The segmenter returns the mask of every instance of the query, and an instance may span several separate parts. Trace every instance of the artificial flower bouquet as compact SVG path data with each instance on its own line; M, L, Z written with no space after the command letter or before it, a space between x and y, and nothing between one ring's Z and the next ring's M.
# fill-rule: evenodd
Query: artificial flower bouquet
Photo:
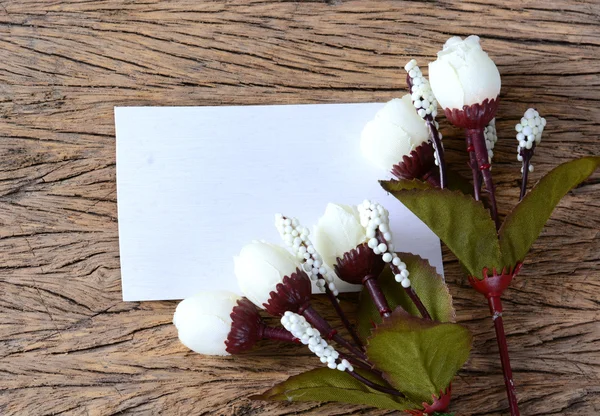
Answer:
M367 200L355 206L329 204L312 232L293 217L276 214L275 223L284 245L255 241L244 247L235 259L235 273L244 298L227 292L201 293L180 302L173 317L182 343L198 353L219 355L236 354L250 350L261 339L305 345L323 365L295 376L252 398L263 400L311 401L336 401L404 411L413 415L444 414L451 400L451 380L469 357L472 335L454 320L455 314L447 287L435 268L417 255L395 252L387 210L376 202ZM493 149L498 139L495 126L501 82L497 67L481 47L477 36L449 38L435 61L429 64L429 81L413 59L405 67L410 94L389 101L363 129L360 145L366 157L396 177L379 183L433 230L458 258L474 289L486 297L494 323L511 415L519 415L503 323L501 296L520 270L525 257L558 202L571 189L585 180L600 165L600 157L586 157L562 164L544 176L531 190L527 191L528 172L533 171L532 159L547 122L531 107L516 125L517 158L521 163L522 177L519 202L503 220L498 213L492 171ZM471 181L461 177L447 165L437 118L438 103L450 123L464 129ZM351 322L338 303L339 281L361 286L356 322ZM324 292L339 317L339 324L327 321L311 303L312 285ZM281 327L265 324L259 310L280 318Z

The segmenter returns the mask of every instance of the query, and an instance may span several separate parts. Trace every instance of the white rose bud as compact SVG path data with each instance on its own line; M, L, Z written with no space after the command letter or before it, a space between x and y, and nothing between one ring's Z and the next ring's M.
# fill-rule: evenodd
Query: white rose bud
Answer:
M388 171L396 164L402 161L403 155L408 155L413 150L429 138L426 122L418 115L415 107L412 102L411 96L407 94L401 99L397 98L390 101L376 114L374 119L366 124L361 135L361 148L364 156L374 164Z
M240 297L231 292L223 291L215 292L202 292L186 299L179 303L174 314L173 322L177 329L179 338L183 345L198 353L209 355L228 355L225 342L231 329L232 321L230 315Z
M343 254L355 248L367 240L365 227L361 225L358 211L356 207L329 203L326 208L325 214L318 220L313 232L313 243L317 251L322 257L325 263L331 266L335 265L337 257L342 257Z
M494 63L482 49L479 42L479 37L472 35L463 40L459 37L451 37L445 44L442 51L438 52L438 59L429 64L429 81L434 94L440 105L444 108L462 110L464 105L468 106L482 102L486 99L493 100L500 94L501 83L499 71Z
M234 270L241 290L245 297L246 297L258 307L264 308L263 304L267 303L270 297L270 293L275 290L277 284L281 283L284 277L293 274L300 265L292 255L286 250L280 246L264 242L256 241L243 247L239 255L234 258Z

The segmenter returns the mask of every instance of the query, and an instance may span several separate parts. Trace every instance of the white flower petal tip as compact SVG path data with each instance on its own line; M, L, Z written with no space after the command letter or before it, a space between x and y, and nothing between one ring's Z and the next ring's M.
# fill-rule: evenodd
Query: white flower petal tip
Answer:
M495 64L486 52L482 49L477 36L470 36L463 40L459 37L450 38L445 44L442 51L438 52L437 60L429 64L429 79L433 93L440 105L445 109L461 109L465 106L483 103L486 99L493 100L499 95L501 86L500 74Z
M280 246L260 241L255 241L243 247L238 256L234 258L234 270L238 283L243 294L258 307L264 308L264 304L268 302L270 296L270 292L274 290L277 284L282 282L285 276L289 276L293 273L300 267L300 263L286 250Z
M411 95L407 94L402 99L396 98L385 104L383 108L378 111L374 118L366 124L361 134L361 149L363 154L370 162L384 170L390 171L393 165L400 162L405 155L409 155L412 150L429 139L429 133L425 121L419 116L411 99Z

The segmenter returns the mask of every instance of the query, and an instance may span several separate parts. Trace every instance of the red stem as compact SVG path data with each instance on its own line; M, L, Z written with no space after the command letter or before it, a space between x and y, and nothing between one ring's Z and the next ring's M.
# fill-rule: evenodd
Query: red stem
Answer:
M262 327L261 338L266 339L281 341L285 342L300 343L300 340L296 338L288 331L284 328L278 327L272 327L264 325Z
M346 372L364 384L373 389L384 393L400 397L405 397L404 394L395 389L383 386L380 385L369 380L357 373L353 371L346 370Z
M493 218L498 230L500 226L495 195L495 190L490 169L489 158L483 128L478 129L467 129L467 135L471 137L471 143L474 150L478 169L481 171L490 200L492 218Z
M505 384L511 416L520 416L513 377L510 362L506 337L503 324L502 313L502 304L499 296L490 296L488 299L490 310L492 314L500 356Z
M411 299L421 314L424 319L432 320L432 319L426 308L422 302L417 294L411 286L407 288L403 288L408 295ZM401 274L401 271L390 262L390 266L394 275ZM376 236L379 242L386 242L382 235L380 231L378 231ZM386 303L387 306L387 300Z
M446 177L446 171L444 154L444 150L441 141L439 137L439 133L434 123L433 117L431 115L427 115L425 119L427 123L429 130L431 140L438 157L438 162L440 174L440 181L439 185L442 189L446 187L447 180Z
M405 288L405 291L411 299L419 311L423 318L428 320L432 320L432 319L425 306L420 299L417 294L414 290L412 286L411 287Z
M364 348L361 340L343 311L336 297L333 293L329 288L326 283L325 289L328 297L335 310L354 341L362 350Z
M359 358L367 361L367 357L361 350L354 346L339 335L335 329L333 329L321 315L309 305L307 305L298 311L298 313L304 316L308 322L320 332L322 337L328 340L333 340L337 343L345 348Z
M476 201L480 200L481 181L481 177L479 169L477 167L477 162L476 157L474 152L474 148L472 143L472 139L468 133L466 137L467 150L469 155L469 159L470 159L468 164L471 168L473 177L474 197Z
M520 154L523 158L522 169L523 169L522 176L522 181L519 202L523 199L527 191L527 187L528 177L530 162L534 152L535 142L531 149L522 149Z
M367 275L363 280L363 284L367 289L374 303L380 314L384 318L388 318L391 314L391 310L387 301L374 275Z

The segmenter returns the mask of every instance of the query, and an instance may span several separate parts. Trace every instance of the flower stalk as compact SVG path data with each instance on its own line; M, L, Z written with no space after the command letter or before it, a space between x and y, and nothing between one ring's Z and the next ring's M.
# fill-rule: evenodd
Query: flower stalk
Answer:
M489 297L488 301L492 315L501 362L503 374L511 416L520 416L516 394L515 386L513 378L509 355L507 342L502 317L502 304L499 296L497 297Z
M466 133L470 138L474 152L469 153L475 155L476 166L481 172L490 200L490 205L491 215L496 225L496 228L499 229L500 225L497 208L495 192L495 187L493 183L491 172L491 166L489 162L489 158L483 128L475 128L473 129L467 129Z
M520 270L522 263L518 263L514 268L504 268L499 274L494 268L492 276L488 276L488 269L483 269L483 280L472 276L468 278L474 289L486 297L494 323L495 332L498 345L506 390L511 416L520 416L510 361L507 342L503 324L501 296L506 288L508 288L512 280Z
M304 304L298 309L297 313L302 316L316 329L317 329L324 339L332 340L343 347L361 360L367 360L367 356L360 349L353 345L336 332L338 331L331 327L329 323L309 304Z
M427 115L425 118L429 131L431 140L435 151L437 156L437 162L439 167L440 177L440 181L439 185L442 189L446 187L447 180L446 177L446 167L445 162L444 151L442 143L440 138L440 134L437 128L431 115Z
M472 137L468 134L466 134L466 139L467 151L469 156L469 160L468 164L472 171L473 180L474 198L476 201L480 201L481 197L480 195L481 191L481 174L477 164L474 148L472 141Z
M337 298L331 290L326 286L325 288L326 294L329 300L343 324L349 333L355 343L359 348L364 349L364 346L360 338L353 327L348 318L342 309L339 303Z

